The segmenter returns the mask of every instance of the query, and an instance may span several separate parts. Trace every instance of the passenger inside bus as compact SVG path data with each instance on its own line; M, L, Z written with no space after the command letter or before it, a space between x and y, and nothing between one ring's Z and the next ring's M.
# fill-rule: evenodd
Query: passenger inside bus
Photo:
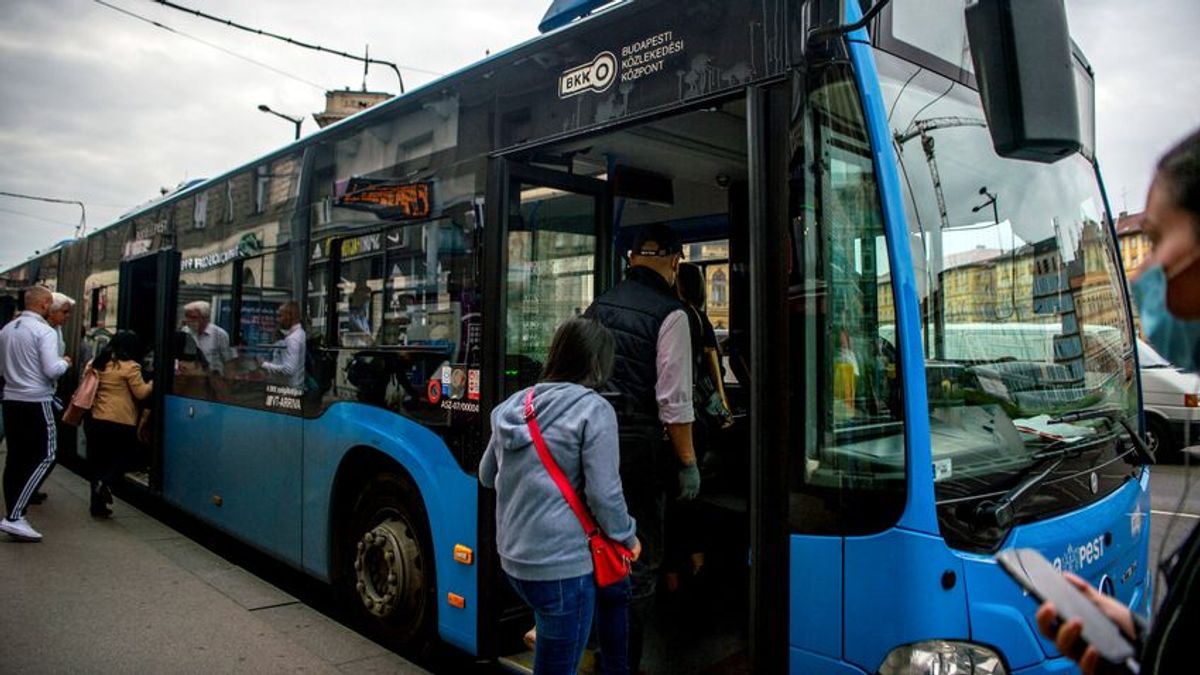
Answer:
M748 227L744 100L735 101L538 151L529 162L607 183L612 192L611 229L596 217L596 203L591 196L531 182L520 185L508 215L505 329L505 392L512 392L532 383L545 360L553 327L585 308L626 274L626 255L645 231L666 225L678 234L683 261L693 266L707 297L696 308L705 313L712 327L710 337L727 351L721 361L728 364L721 376L732 419L716 423L707 431L699 494L692 506L668 520L666 536L679 542L671 567L680 570L679 582L659 579L646 625L642 666L646 672L734 672L744 659L748 629L749 465L746 384L749 380Z

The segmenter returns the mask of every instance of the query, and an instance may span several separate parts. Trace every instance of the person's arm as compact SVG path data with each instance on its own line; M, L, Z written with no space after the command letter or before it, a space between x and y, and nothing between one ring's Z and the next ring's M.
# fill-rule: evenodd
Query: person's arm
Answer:
M612 406L597 394L587 398L590 405L588 412L583 418L581 459L584 482L584 498L599 527L611 538L632 549L635 545L636 522L628 513L619 472L619 452L617 419Z
M49 379L57 379L68 370L70 363L69 357L59 355L58 336L54 330L50 329L38 337L39 356L43 375Z
M713 381L716 385L720 397L727 410L731 410L725 389L719 359L719 352L715 349L706 347L704 351L704 357Z
M303 370L303 358L301 350L303 343L303 338L300 330L288 335L284 342L285 352L280 363L269 362L263 363L263 368L269 372L291 377Z
M139 401L145 400L151 393L153 389L153 383L149 383L145 382L142 376L140 365L134 364L128 370L126 377L129 389L134 398Z
M695 419L692 396L693 382L691 340L690 330L685 312L681 309L671 313L664 321L658 334L656 359L657 375L655 391L658 404L660 421L664 424L675 454L682 466L679 473L680 497L684 499L694 498L699 490L700 479L692 439L692 424Z
M498 471L498 461L496 457L500 443L496 431L497 427L495 411L493 412L492 419L492 427L493 431L482 459L478 471L478 477L481 484L485 487L491 489L495 489L495 481Z

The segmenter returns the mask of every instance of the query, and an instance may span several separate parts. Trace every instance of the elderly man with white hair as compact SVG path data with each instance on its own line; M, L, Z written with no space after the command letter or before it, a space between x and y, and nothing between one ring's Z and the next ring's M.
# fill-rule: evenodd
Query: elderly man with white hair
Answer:
M62 329L69 318L70 313L76 303L71 297L59 292L53 292L51 304L46 319L48 324L55 329L57 333L59 356L65 355L66 345Z
M211 304L205 301L200 300L187 303L184 307L184 330L193 338L197 347L204 356L212 373L223 374L225 364L236 356L231 347L228 333L218 325L211 323Z

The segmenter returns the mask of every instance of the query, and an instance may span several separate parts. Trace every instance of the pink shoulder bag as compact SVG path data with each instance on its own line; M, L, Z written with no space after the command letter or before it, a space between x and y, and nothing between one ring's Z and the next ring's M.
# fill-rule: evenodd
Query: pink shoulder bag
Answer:
M83 378L73 394L68 405L62 414L62 421L66 424L77 426L82 422L85 415L92 408L98 386L98 374L89 362L85 368Z

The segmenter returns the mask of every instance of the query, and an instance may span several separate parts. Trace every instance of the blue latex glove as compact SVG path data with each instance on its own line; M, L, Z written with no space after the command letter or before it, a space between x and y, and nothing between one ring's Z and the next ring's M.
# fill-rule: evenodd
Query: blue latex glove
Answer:
M685 501L695 499L699 492L701 480L697 463L693 461L692 463L682 466L678 472L680 493L679 499Z

